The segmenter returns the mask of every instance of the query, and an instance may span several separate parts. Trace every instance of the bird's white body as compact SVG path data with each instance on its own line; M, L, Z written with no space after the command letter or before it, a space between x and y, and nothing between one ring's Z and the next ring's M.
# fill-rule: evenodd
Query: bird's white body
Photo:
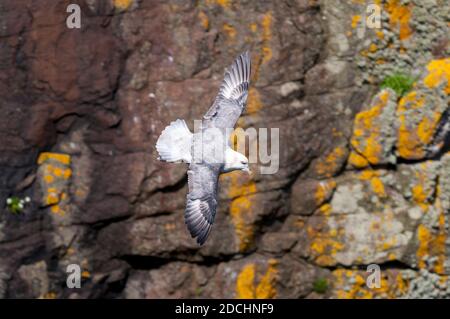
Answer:
M190 163L196 160L200 163L213 164L223 164L220 171L224 173L236 170L241 170L249 172L247 157L240 153L235 151L229 146L227 134L219 130L212 129L208 129L199 133L201 141L199 148L194 147L194 134L191 133L184 120L177 119L164 129L159 138L156 145L157 150L160 155L160 160L173 163L180 162ZM206 140L210 140L216 143L202 143ZM208 147L209 144L216 147Z

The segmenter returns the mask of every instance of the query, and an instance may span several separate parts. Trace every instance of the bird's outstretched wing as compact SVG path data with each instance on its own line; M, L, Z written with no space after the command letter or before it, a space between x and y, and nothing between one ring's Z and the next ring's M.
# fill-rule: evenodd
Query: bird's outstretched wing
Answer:
M187 197L187 203L185 213L185 222L192 237L197 239L198 244L203 245L209 235L216 213L217 202L216 198L219 172L219 168L201 164L196 164L192 163L187 173L189 190Z
M247 101L251 69L251 60L249 52L245 52L238 57L232 64L226 72L218 94L213 104L203 118L207 125L207 126L225 129L234 127L238 119L245 108Z

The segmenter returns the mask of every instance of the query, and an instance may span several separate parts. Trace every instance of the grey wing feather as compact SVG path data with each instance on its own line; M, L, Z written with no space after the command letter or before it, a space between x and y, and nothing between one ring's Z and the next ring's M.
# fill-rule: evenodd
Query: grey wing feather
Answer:
M217 204L216 198L219 172L219 169L205 165L197 164L191 164L188 172L188 180L189 192L187 196L187 203L185 213L185 222L192 237L197 239L198 244L203 245L209 235L215 217Z
M245 108L247 101L251 70L251 61L249 52L245 52L237 58L226 72L218 94L212 106L204 116L204 120L207 121L210 126L221 128L233 128L241 114Z

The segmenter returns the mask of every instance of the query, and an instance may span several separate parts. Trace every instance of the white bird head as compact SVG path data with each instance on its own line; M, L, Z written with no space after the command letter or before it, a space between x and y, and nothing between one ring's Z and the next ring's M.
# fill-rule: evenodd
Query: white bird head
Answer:
M225 157L224 172L228 172L236 170L241 170L246 172L250 174L249 165L249 161L247 157L240 153L235 151L230 148L229 147L226 151Z

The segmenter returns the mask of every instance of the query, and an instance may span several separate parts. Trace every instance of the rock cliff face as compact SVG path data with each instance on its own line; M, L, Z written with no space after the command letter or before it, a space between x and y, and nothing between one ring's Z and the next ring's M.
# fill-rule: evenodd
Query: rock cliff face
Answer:
M0 9L0 298L157 298L161 297L290 298L320 297L337 298L450 297L450 247L449 230L450 196L449 102L450 85L449 4L446 0L375 1L381 12L381 29L367 27L365 1L320 1L308 0L252 1L211 0L199 1L140 1L136 0L34 1L3 0ZM279 169L275 175L260 175L254 163L252 177L235 171L220 178L220 202L215 225L206 246L199 248L185 229L183 217L187 185L185 164L171 165L156 161L155 141L164 127L177 118L184 118L190 126L208 110L221 82L224 68L240 53L248 49L253 55L253 73L248 107L238 127L280 128ZM416 83L405 94L389 88L380 89L380 82L397 71L412 75ZM82 289L66 288L66 266L77 263L82 269ZM67 6L71 3L79 3L82 12L80 29L66 28ZM381 288L371 289L366 286L366 266L375 263L381 267ZM32 198L19 213L12 213L7 199Z

